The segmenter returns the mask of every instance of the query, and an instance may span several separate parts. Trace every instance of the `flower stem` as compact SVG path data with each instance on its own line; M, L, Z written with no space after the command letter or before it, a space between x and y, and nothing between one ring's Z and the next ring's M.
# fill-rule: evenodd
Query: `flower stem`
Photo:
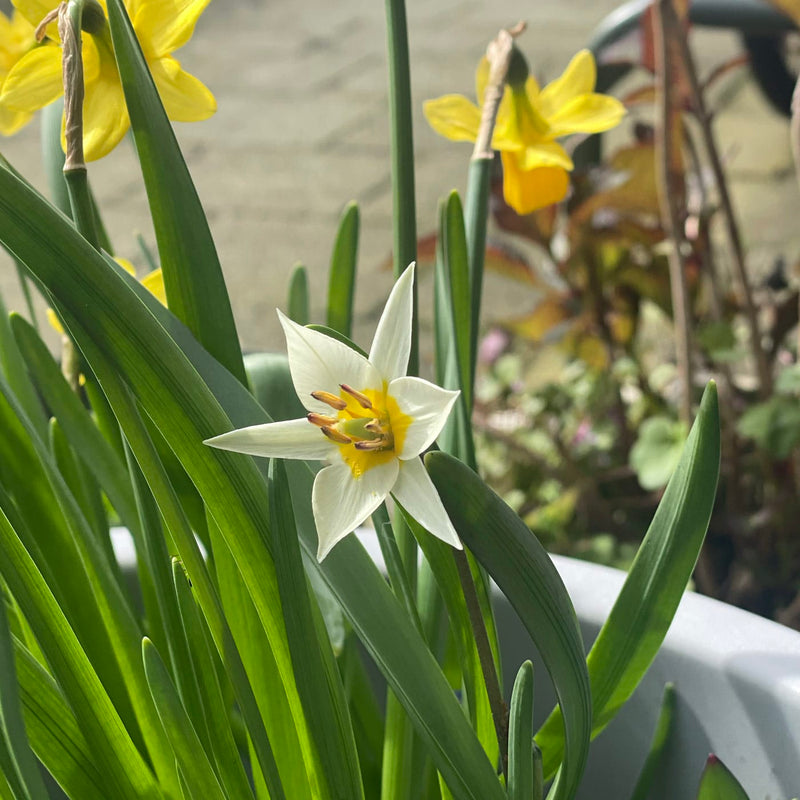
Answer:
M508 709L502 697L498 674L473 577L465 551L453 549L453 554L470 619L490 705L499 747L502 772L507 777L508 745Z
M470 342L470 374L471 386L470 397L474 397L474 389L483 277L489 209L491 174L494 157L491 144L499 106L503 96L513 45L513 38L524 30L524 23L520 22L511 31L503 29L487 48L487 57L490 62L489 81L484 95L480 125L469 167L464 217L468 249L471 299Z
M386 0L389 82L393 211L394 278L398 278L411 262L416 260L417 242L412 112L407 24L404 0ZM416 375L419 369L418 336L417 289L414 285L414 309L411 351L407 375Z

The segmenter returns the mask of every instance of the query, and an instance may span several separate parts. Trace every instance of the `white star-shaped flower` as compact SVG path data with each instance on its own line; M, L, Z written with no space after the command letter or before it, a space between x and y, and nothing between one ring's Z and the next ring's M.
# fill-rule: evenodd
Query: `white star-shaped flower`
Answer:
M419 455L431 445L441 431L459 393L445 390L421 378L406 376L411 344L414 267L413 262L395 284L377 327L368 359L343 343L324 334L299 325L277 311L287 340L289 365L295 391L309 413L305 418L247 427L206 440L207 445L257 456L325 461L330 463L316 474L312 495L312 507L318 535L318 558L321 562L335 544L367 519L390 494L429 532L460 550L461 544Z

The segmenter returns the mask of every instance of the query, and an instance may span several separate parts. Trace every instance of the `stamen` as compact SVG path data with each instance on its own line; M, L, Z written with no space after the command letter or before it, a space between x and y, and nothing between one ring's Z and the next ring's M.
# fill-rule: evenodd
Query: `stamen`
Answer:
M336 410L344 410L347 406L346 402L339 397L327 391L316 391L311 393L311 396L315 399L328 405Z
M373 440L364 440L355 442L354 447L359 450L366 451L376 451L386 449L388 444L388 440L384 438Z
M385 432L378 419L374 419L364 425L364 429L372 433L376 433L380 434Z
M353 441L351 438L328 426L324 426L320 428L324 435L333 441L340 444L349 444Z
M372 403L367 396L346 384L340 384L342 390L350 395L365 409L372 409L373 407Z
M319 427L337 425L338 419L337 418L312 412L307 414L307 418L310 423Z

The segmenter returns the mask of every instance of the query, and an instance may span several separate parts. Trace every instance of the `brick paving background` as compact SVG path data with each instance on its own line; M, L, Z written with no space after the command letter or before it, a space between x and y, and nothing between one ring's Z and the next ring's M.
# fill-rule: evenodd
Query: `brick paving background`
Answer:
M377 0L213 0L190 43L178 55L184 66L210 86L220 104L216 116L207 122L175 126L209 219L228 282L242 342L247 349L283 349L273 308L283 303L287 277L295 261L306 263L312 279L313 311L321 320L328 262L338 217L348 200L358 200L362 213L356 337L366 345L390 284L390 275L381 268L391 252L391 201L384 5ZM419 232L434 228L438 199L454 187L463 192L471 146L442 140L429 129L421 113L422 100L452 91L473 95L474 69L487 43L501 27L526 18L530 26L520 43L540 80L557 77L573 53L586 44L596 24L616 5L615 0L407 0L412 67ZM754 271L765 272L779 252L792 256L800 247L800 232L795 222L800 203L792 169L786 122L768 108L744 75L727 90L731 96L717 122ZM141 265L134 238L138 230L152 243L146 200L130 142L126 141L107 158L90 166L90 175L118 253ZM0 140L3 154L38 186L42 186L37 125L32 125L13 138ZM521 298L518 287L492 275L487 281L486 317L530 307L530 296ZM691 40L705 68L739 49L731 34L698 32ZM0 288L9 307L22 307L15 276L6 257L0 253Z

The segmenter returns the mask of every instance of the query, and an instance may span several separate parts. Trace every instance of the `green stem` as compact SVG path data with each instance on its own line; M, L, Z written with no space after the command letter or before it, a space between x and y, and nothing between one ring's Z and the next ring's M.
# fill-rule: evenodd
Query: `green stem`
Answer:
M393 213L394 272L395 279L416 259L417 243L413 135L409 56L407 26L404 0L386 0L389 79ZM414 319L412 331L412 345L408 371L409 376L417 374L419 365L418 350L418 313L417 290L414 286Z

